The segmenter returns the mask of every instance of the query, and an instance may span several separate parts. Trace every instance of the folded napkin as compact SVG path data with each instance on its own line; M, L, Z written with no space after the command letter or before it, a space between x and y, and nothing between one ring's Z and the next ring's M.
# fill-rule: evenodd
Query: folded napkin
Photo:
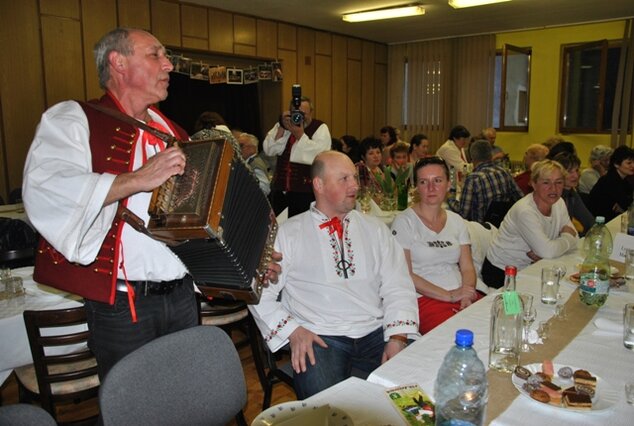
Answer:
M605 318L596 318L593 322L597 330L593 331L592 335L599 336L615 336L623 334L623 325L622 323Z

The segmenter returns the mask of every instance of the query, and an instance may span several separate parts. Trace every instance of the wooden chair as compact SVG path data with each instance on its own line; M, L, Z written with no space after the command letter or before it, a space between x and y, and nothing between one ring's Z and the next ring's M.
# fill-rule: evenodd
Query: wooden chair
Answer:
M249 338L252 333L248 319L249 314L246 302L215 298L209 300L204 296L200 296L199 311L199 324L204 325L216 326L224 330L232 338L234 330L240 330L247 338L235 342L235 346L239 348L249 343Z
M98 397L99 384L96 359L86 345L90 332L81 326L86 323L86 314L83 306L74 308L43 311L25 311L23 314L34 364L15 369L19 387L20 402L29 402L37 399L43 408L47 411L61 424L56 409L60 403L69 402L75 403ZM97 418L96 414L74 424L82 423L93 424Z
M256 365L256 370L264 392L262 407L263 411L270 407L274 384L285 383L293 389L293 372L290 360L290 348L288 345L275 353L272 353L264 341L260 333L256 330L255 336L252 340L256 346L252 349L254 353L254 361ZM250 317L254 327L256 327L254 320ZM289 359L281 361L284 356Z

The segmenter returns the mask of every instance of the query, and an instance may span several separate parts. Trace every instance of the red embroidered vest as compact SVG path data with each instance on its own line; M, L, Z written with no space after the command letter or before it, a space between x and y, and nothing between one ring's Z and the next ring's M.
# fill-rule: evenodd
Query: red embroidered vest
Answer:
M40 239L35 260L34 281L82 296L87 299L113 304L115 295L119 254L118 248L124 223L115 218L93 263L85 266L69 262L44 239ZM138 135L138 129L100 112L88 106L83 102L79 102L83 109L88 121L90 132L90 146L92 157L92 171L99 173L121 174L132 170L131 161L135 142ZM106 94L101 99L89 101L121 111L119 104L110 94ZM187 133L182 129L162 116L155 108L150 109L160 115L168 124L172 133L182 140L188 140ZM127 198L120 203L127 204Z
M277 159L276 168L273 180L273 190L289 191L294 192L312 192L312 182L310 170L312 166L304 164L290 162L290 156L292 145L289 139L283 152ZM318 120L312 120L310 124L303 130L310 139L323 122Z

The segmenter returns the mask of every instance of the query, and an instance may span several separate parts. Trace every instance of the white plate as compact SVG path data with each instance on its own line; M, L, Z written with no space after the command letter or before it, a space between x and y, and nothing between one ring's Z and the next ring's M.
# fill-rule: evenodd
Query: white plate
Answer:
M591 399L593 403L591 410L583 410L543 403L531 398L529 393L525 391L522 387L525 381L512 374L512 382L520 393L535 403L543 406L570 411L585 412L592 411L592 412L605 410L613 406L618 401L619 396L615 389L606 382L596 375L597 384L594 398ZM557 376L557 371L566 365L560 364L554 364L555 375L552 380L553 383L564 389L574 385L574 381L572 378L568 379L563 379ZM523 366L533 373L541 371L541 363L536 363ZM573 371L580 369L570 365Z
M319 408L319 406L302 401L290 401L273 406L258 415L251 424L251 426L271 426L283 421L291 419L299 414L303 414L308 410ZM354 424L351 418L342 410L331 406L330 409L330 415L328 423L329 426L353 426Z

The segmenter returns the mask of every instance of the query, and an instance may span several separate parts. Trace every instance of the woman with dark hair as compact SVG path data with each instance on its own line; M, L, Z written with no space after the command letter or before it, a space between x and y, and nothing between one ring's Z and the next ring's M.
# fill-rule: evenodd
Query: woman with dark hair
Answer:
M410 163L415 164L420 159L425 158L430 156L429 152L430 148L430 142L425 134L416 134L411 138L410 143L409 151L410 157Z
M343 152L346 153L355 164L361 160L359 153L359 142L356 137L349 135L345 135L340 138L342 145Z
M380 139L382 146L382 164L385 166L391 164L390 149L391 146L398 141L398 136L395 128L389 125L381 128L380 131Z
M458 125L451 130L447 141L439 148L436 154L444 160L449 167L453 167L458 173L462 173L462 172L467 164L467 159L464 148L470 140L470 133L463 125Z
M361 160L355 164L359 178L359 183L362 188L367 188L373 191L380 192L381 190L381 186L374 175L378 174L383 176L383 170L381 164L382 155L381 153L382 145L380 140L372 137L366 137L361 143L359 149Z
M576 189L579 183L579 168L581 163L579 158L574 154L567 152L561 152L552 159L561 164L566 170L566 174L564 182L564 188L562 194L562 198L566 205L571 220L577 232L582 236L594 225L594 217L584 203Z
M440 157L428 157L418 161L414 167L415 185L420 201L398 215L392 224L392 232L404 251L410 274L418 294L420 332L424 334L479 299L479 293L475 291L476 274L471 253L469 233L465 221L457 214L445 209L443 203L450 187L449 171L445 162Z
M596 216L604 216L607 222L623 212L627 211L628 207L632 204L633 196L632 188L629 184L626 179L634 174L634 150L626 146L620 146L614 150L611 157L607 173L599 179L591 191L589 197L589 207L591 212Z
M550 148L548 153L547 158L553 160L555 156L561 153L566 153L576 155L576 149L573 143L568 141L561 141L556 143Z

